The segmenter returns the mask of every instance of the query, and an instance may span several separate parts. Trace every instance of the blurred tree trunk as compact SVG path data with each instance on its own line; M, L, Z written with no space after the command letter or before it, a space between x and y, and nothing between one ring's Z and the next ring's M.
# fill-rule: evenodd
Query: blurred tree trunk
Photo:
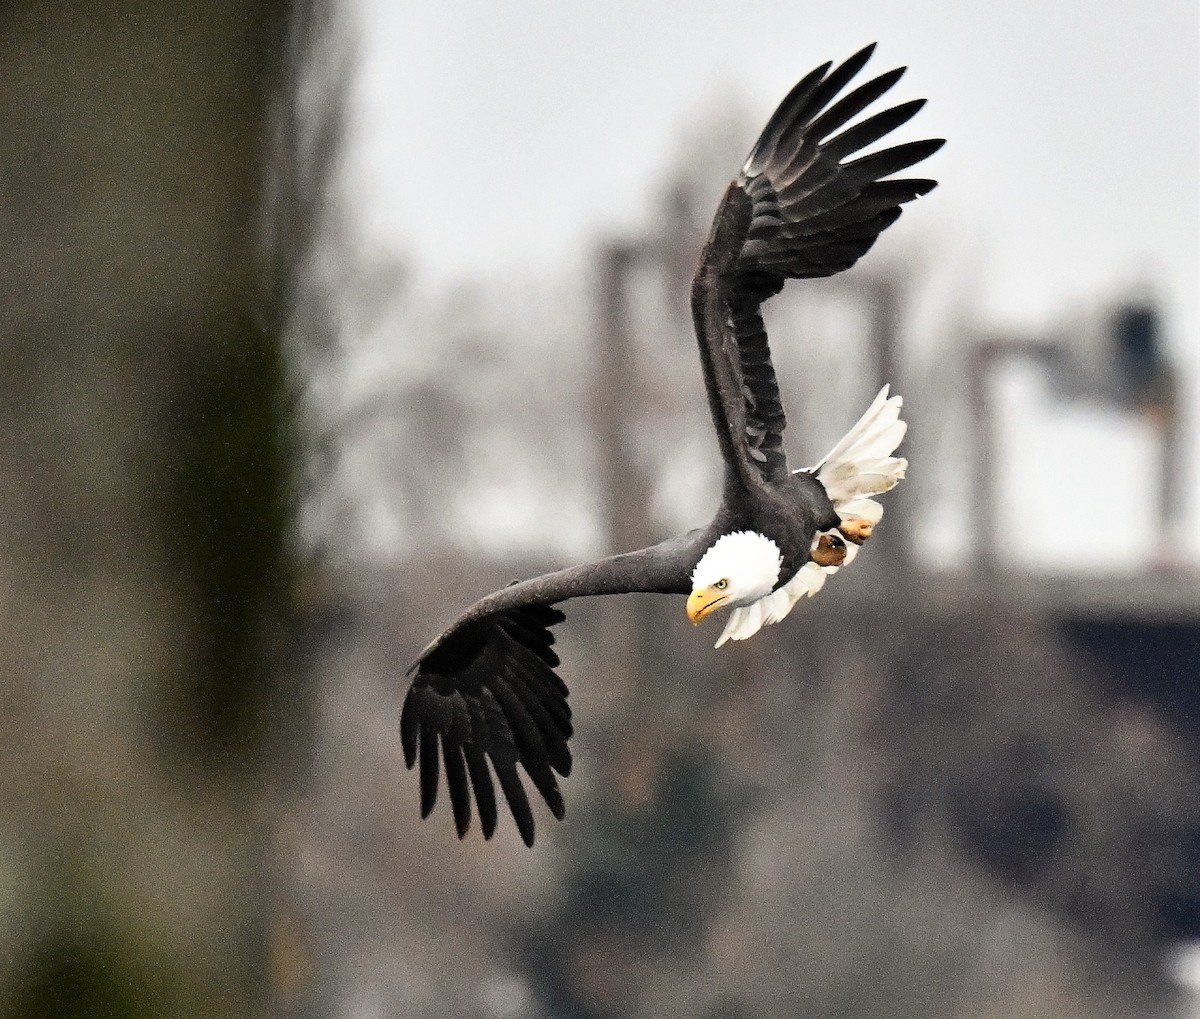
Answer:
M250 1014L267 992L267 838L276 776L287 763L266 734L285 730L278 666L289 586L290 445L278 316L258 316L254 241L267 97L280 54L284 1L215 0L185 5L117 0L111 4L10 4L0 7L1 244L0 331L3 441L0 446L0 590L7 618L0 725L0 1007L17 1016L217 1016ZM303 972L302 955L283 938L273 957L283 984Z

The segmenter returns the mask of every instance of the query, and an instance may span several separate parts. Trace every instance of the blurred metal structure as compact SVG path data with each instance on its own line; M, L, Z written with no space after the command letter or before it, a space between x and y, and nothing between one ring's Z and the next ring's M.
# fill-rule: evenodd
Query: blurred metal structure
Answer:
M650 545L657 539L650 515L650 486L638 464L630 428L638 420L637 403L643 384L638 368L637 346L630 339L627 287L630 274L639 270L639 261L646 256L646 247L631 243L611 242L602 246L597 259L597 326L591 408L596 440L606 553L636 549Z
M998 513L1002 496L996 478L1000 437L996 430L997 409L992 404L990 386L998 370L1008 363L1038 363L1059 390L1070 396L1086 396L1150 421L1159 438L1160 465L1156 520L1151 525L1159 536L1162 550L1169 555L1170 543L1177 537L1182 511L1183 448L1176 402L1174 372L1162 349L1157 312L1145 303L1120 303L1110 318L1104 347L1085 361L1064 338L989 337L973 342L968 353L966 390L974 450L970 508L972 527L972 567L983 576L994 575L1001 567Z
M993 577L1000 568L999 555L1000 542L998 512L1001 495L996 477L998 438L996 430L996 411L990 398L989 386L996 368L1012 358L1038 362L1046 366L1053 365L1062 353L1056 345L1047 341L1029 341L1005 338L989 338L974 342L968 355L967 378L968 415L974 434L969 510L971 525L971 560L974 570L983 577Z

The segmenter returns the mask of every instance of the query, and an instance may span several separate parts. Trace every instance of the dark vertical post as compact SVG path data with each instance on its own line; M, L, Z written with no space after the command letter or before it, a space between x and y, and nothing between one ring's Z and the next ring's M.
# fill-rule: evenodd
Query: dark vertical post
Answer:
M1153 425L1160 441L1160 478L1157 507L1159 537L1166 551L1172 545L1181 510L1182 448L1179 417L1176 406L1177 388L1175 373L1164 349L1160 315L1155 304L1145 298L1121 304L1114 314L1112 325L1116 395L1122 406L1139 413Z
M875 370L871 396L886 384L890 384L892 393L904 394L903 381L899 376L899 350L898 331L902 308L897 284L888 278L878 277L871 282L870 319L870 351ZM899 485L887 495L884 521L872 543L876 549L870 560L879 568L892 569L899 576L906 574L911 551L911 530L912 480Z
M629 336L627 299L628 277L636 262L637 250L632 244L613 242L603 246L598 258L599 285L592 411L596 438L607 551L626 551L649 544L652 538L648 485L636 461L628 422L636 420L641 383L638 375L636 349Z
M966 455L973 468L968 489L969 532L972 549L971 561L974 571L984 577L994 576L997 566L997 529L996 440L994 416L988 393L989 378L996 351L994 341L982 340L972 345L968 357L967 374L968 409L972 441Z
M1161 439L1161 447L1159 503L1160 530L1164 543L1173 548L1177 538L1181 537L1177 530L1183 523L1184 497L1184 480L1187 475L1181 415L1178 410L1175 379L1169 374L1163 382L1163 393L1158 422Z

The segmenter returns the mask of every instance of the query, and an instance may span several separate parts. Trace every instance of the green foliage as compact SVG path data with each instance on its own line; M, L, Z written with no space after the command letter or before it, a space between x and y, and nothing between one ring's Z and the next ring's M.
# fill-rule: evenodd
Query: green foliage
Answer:
M23 973L24 982L14 995L12 1015L29 1019L138 1019L162 1015L162 1002L154 992L150 968L132 947L108 937L90 938L77 935L62 937L42 946Z

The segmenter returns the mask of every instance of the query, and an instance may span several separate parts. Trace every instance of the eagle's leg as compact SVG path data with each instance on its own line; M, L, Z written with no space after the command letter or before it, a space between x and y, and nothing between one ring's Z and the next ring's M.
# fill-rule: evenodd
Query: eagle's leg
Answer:
M873 524L869 520L859 517L849 517L842 521L838 528L839 532L848 540L857 545L862 545L873 533Z

